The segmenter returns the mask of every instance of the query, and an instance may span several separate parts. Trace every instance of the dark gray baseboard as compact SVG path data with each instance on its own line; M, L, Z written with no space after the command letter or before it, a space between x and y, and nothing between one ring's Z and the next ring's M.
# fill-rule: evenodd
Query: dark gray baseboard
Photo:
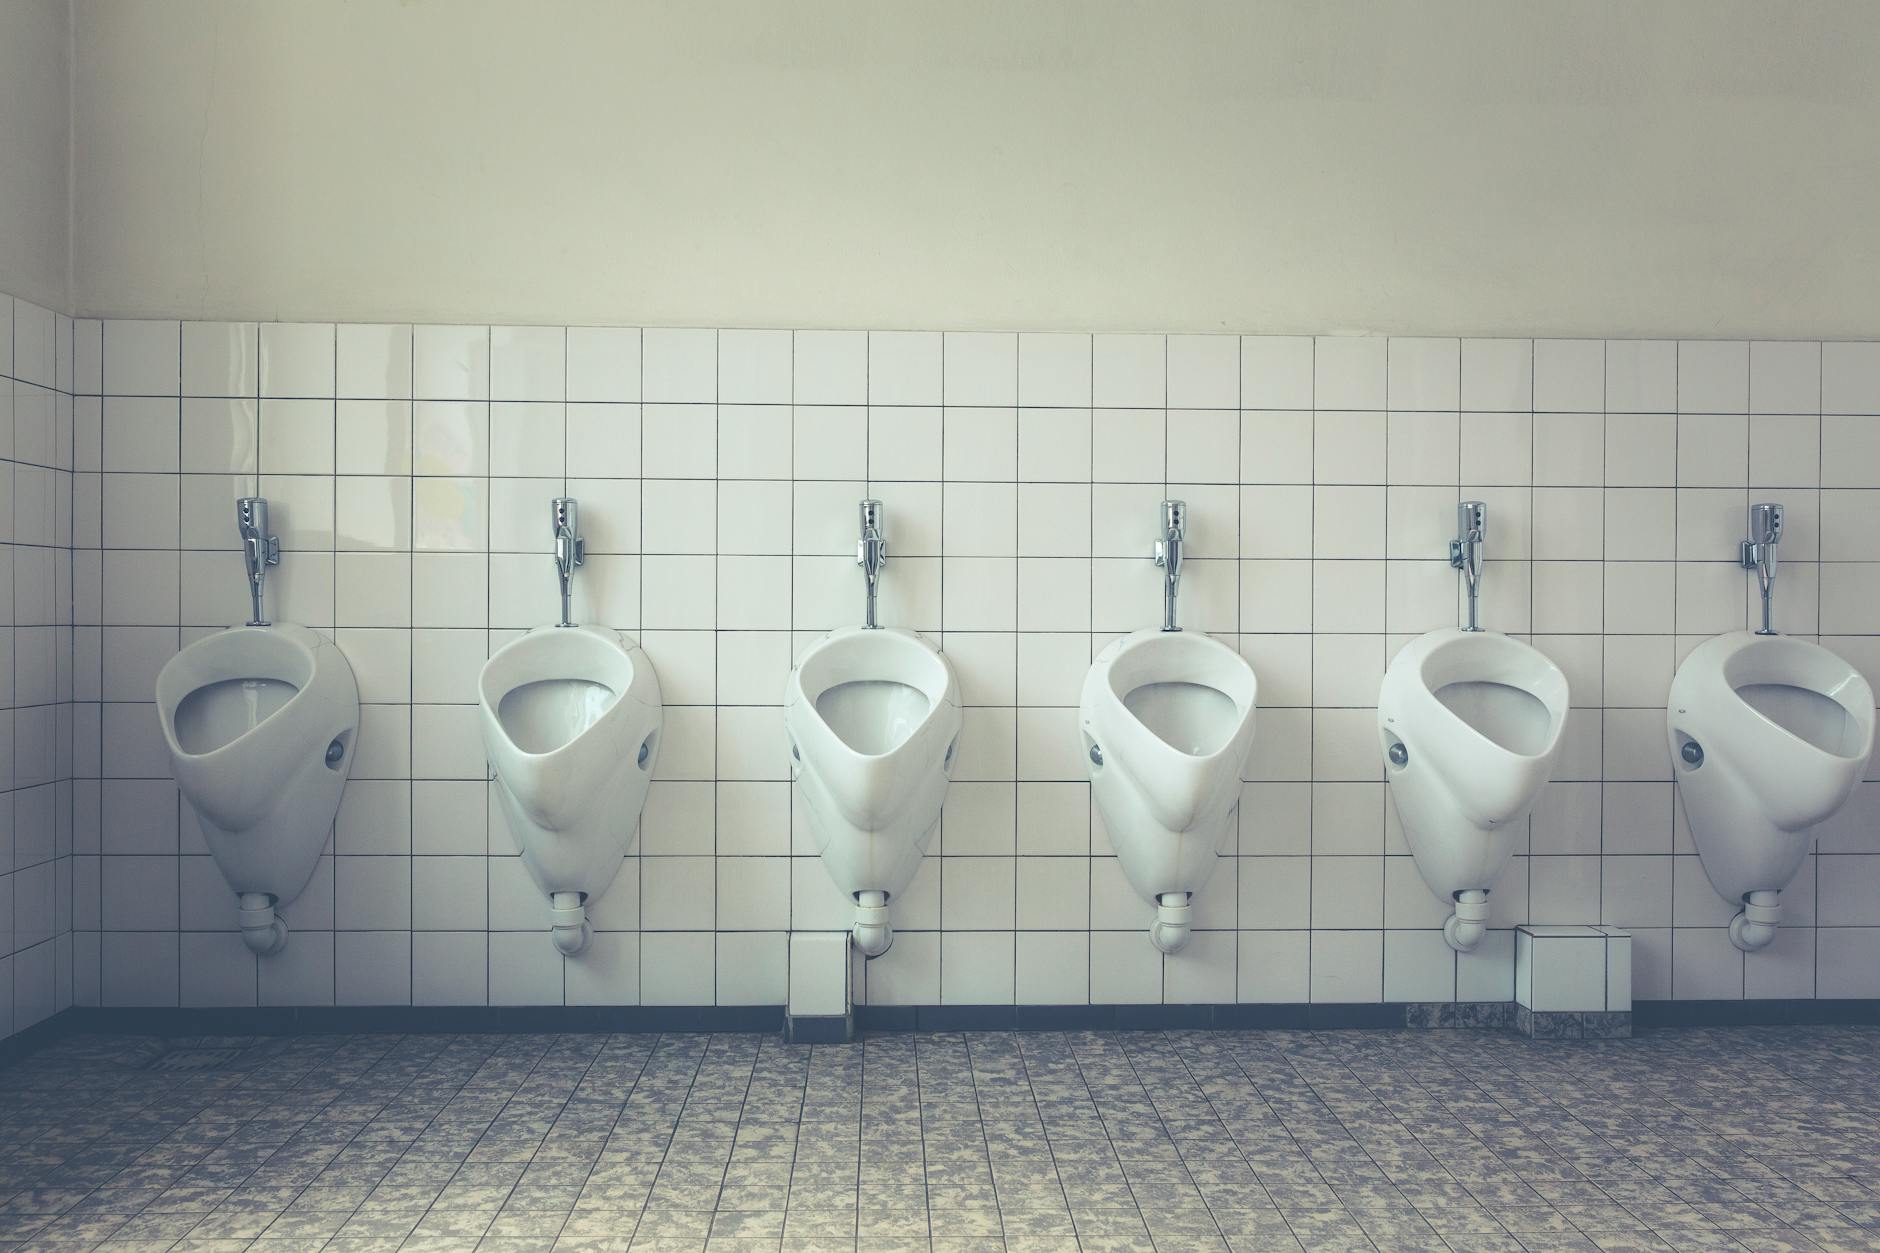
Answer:
M67 1035L84 1032L170 1036L210 1034L309 1035L336 1033L783 1033L785 1007L536 1006L385 1006L381 1007L70 1008L0 1042L0 1066ZM1060 1031L1105 1030L1325 1030L1426 1028L1513 1030L1517 1009L1511 1004L1373 1004L1069 1005L1049 1006L857 1006L853 1014L858 1032ZM1880 999L1853 1000L1637 1001L1631 1019L1635 1029L1723 1026L1880 1025Z
M203 1034L286 1035L336 1033L554 1033L763 1032L781 1029L783 1006L308 1006L302 1007L164 1008L71 1008L56 1017L68 1032L134 1033L160 1035Z
M1792 999L1784 1000L1734 1000L1634 1001L1632 1010L1634 1027L1849 1025L1880 1024L1880 999Z
M1189 1004L997 1006L856 1006L855 1013L859 1029L877 1031L985 1031L1293 1029L1297 1030L1401 1028L1406 1020L1404 1003L1380 1004Z

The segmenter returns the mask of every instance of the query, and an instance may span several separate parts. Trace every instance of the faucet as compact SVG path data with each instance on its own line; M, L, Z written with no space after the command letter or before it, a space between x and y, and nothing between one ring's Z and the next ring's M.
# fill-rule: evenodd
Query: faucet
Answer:
M1162 536L1154 544L1154 563L1164 570L1164 622L1162 631L1175 632L1181 629L1177 622L1177 602L1185 536L1186 504L1181 500L1165 500L1161 502Z
M882 504L878 499L865 499L859 502L860 534L857 563L863 568L866 584L865 629L878 629L877 614L877 595L881 571L887 560L888 548L883 529Z
M1749 536L1740 544L1740 562L1744 569L1756 570L1761 600L1762 624L1756 634L1767 635L1777 634L1772 625L1772 599L1778 564L1777 548L1781 537L1784 510L1782 504L1765 502L1749 505Z
M568 497L560 497L552 499L552 521L554 533L554 558L558 576L560 593L560 627L574 627L570 611L571 588L574 569L585 563L585 540L578 535L579 512L577 499Z
M269 532L269 512L267 499L258 496L237 498L237 521L243 544L243 551L251 597L252 611L248 626L256 627L272 625L263 618L264 586L267 568L279 564L280 546L278 537Z
M1486 505L1480 501L1465 501L1458 504L1458 536L1449 544L1449 561L1453 567L1463 572L1467 593L1467 631L1479 633L1479 595L1485 551Z

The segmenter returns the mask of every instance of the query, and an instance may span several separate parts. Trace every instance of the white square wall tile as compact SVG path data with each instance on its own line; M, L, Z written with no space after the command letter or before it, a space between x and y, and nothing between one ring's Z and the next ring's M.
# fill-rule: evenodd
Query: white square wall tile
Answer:
M260 387L262 396L290 398L335 396L335 355L336 327L329 323L264 323L259 327Z
M259 385L259 350L257 325L250 322L184 322L181 329L182 359L181 387L183 396L222 397L256 396Z
M1389 408L1399 410L1453 410L1458 407L1460 392L1460 344L1457 339L1396 337L1388 340L1387 403Z
M1315 344L1311 337L1247 336L1241 338L1240 353L1241 361L1240 407L1246 409L1310 410L1314 403Z
M344 398L405 400L412 395L412 327L400 324L361 324L341 323L336 330L336 395Z
M1016 934L1015 959L1016 976L1015 997L1020 1004L1086 1004L1089 1000L1091 935L1081 932L1020 932Z
M787 405L792 401L793 334L785 330L720 330L718 334L718 373L717 398L721 404Z
M1593 339L1541 339L1533 342L1533 410L1538 413L1598 413L1605 409L1605 341Z
M720 934L716 939L716 1005L774 1006L785 1003L789 985L789 933L782 931Z
M941 936L941 1004L1012 1004L1015 992L1015 934L1010 931L947 931Z
M1334 931L1318 930L1310 933L1310 998L1313 1002L1346 1003L1378 1001L1382 999L1383 965L1383 931Z
M868 403L868 334L860 331L799 331L794 333L793 385L795 402L799 404L837 405L858 405Z
M1166 340L1164 336L1141 334L1099 334L1092 337L1092 366L1091 403L1098 407L1125 408L1155 408L1167 405L1166 363Z
M1678 345L1678 410L1682 413L1745 413L1749 408L1749 344L1739 341L1681 341Z
M331 476L335 462L335 408L332 400L288 399L265 399L260 402L258 449L262 473Z
M1605 409L1613 413L1671 413L1677 411L1678 371L1677 363L1678 347L1676 341L1609 340L1604 346Z
M1754 414L1815 414L1821 411L1821 374L1822 346L1815 341L1756 341L1749 345L1749 411Z
M566 334L566 396L570 402L638 402L641 398L641 368L642 332L637 328L603 327L568 327Z
M942 478L950 480L1010 481L1017 478L1019 448L1019 417L1016 409L1009 407L949 407L943 413Z
M174 396L179 394L181 362L181 325L174 321L109 320L104 323L103 378L104 394L116 396ZM25 378L25 363L39 355L29 350L21 351L21 328L28 324L16 319L15 336L16 366ZM27 379L49 387L54 380L49 377ZM49 350L44 360L52 361Z
M566 333L562 327L522 326L498 326L490 328L490 395L493 400L532 401L561 401L565 395L565 367Z
M420 400L486 400L489 395L490 341L488 327L459 325L421 325L413 328L413 377L414 397Z
M1523 339L1464 339L1461 346L1461 408L1465 411L1527 411L1534 407L1533 364L1534 347L1532 341Z
M1089 335L1049 333L1022 333L1018 343L1018 393L1020 406L1075 407L1092 404L1092 341Z
M1394 930L1384 933L1384 999L1389 1002L1448 1002L1457 1000L1457 956L1439 931Z
M943 398L948 406L1012 406L1018 402L1018 336L1012 333L982 332L947 332L943 342Z
M642 399L651 402L708 403L716 400L717 371L717 332L709 329L681 329L647 328L642 334Z
M1235 409L1241 406L1240 339L1230 335L1171 335L1166 341L1168 405L1173 408L1200 409Z
M872 405L939 405L942 400L942 336L939 332L888 331L868 333L868 402Z
M1314 407L1321 410L1381 410L1386 408L1388 340L1378 337L1319 337L1314 342Z
M1829 342L1821 345L1821 409L1823 413L1840 414L1880 415L1880 342Z

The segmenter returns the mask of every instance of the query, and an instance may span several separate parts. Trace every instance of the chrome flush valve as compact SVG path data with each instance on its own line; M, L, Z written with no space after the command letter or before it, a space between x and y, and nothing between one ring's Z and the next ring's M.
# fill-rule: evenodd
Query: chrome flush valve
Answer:
M1162 537L1156 540L1154 547L1154 564L1165 572L1165 609L1163 631L1172 632L1180 630L1177 619L1178 594L1185 539L1186 505L1184 500L1171 499L1161 502L1161 519Z
M264 626L271 625L263 616L264 587L267 567L280 564L280 539L269 532L269 509L267 500L258 496L238 498L237 507L238 527L242 540L244 558L250 590L252 611L248 626Z
M560 619L557 626L570 627L574 625L571 618L571 590L573 570L585 563L585 540L579 536L579 516L578 501L574 498L562 497L552 499L552 523L554 531L554 558L558 576L560 597Z
M859 517L860 533L857 562L864 572L866 587L865 628L877 629L877 599L880 576L888 555L888 546L884 532L882 503L872 498L859 501Z
M1740 561L1743 568L1756 571L1762 607L1762 624L1757 633L1764 635L1777 634L1772 625L1772 599L1779 561L1777 548L1781 538L1784 511L1782 504L1766 502L1749 506L1749 535L1740 545Z
M1457 537L1449 543L1449 564L1463 573L1467 595L1467 631L1479 632L1479 595L1485 552L1486 504L1480 501L1459 502L1457 516Z

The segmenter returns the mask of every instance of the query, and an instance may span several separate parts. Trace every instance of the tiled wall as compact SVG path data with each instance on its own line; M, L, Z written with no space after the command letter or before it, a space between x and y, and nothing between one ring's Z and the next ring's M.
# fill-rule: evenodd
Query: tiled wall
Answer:
M70 536L72 424L71 368L72 322L36 306L0 294L0 1038L28 1027L72 1003L71 871L72 833L73 657Z
M80 1000L108 1004L780 1003L787 931L849 922L792 810L778 704L793 647L861 615L854 501L883 499L892 543L881 616L930 634L953 658L969 709L941 837L895 913L895 948L865 971L874 1004L1508 999L1512 924L1606 922L1634 928L1640 998L1880 996L1880 787L1867 783L1785 897L1785 926L1771 951L1744 960L1682 828L1665 755L1663 701L1677 658L1704 635L1745 626L1755 594L1732 558L1751 496L1787 505L1778 621L1880 674L1880 344L958 334L116 322L78 324L74 553L80 745L74 890ZM273 615L332 631L356 668L365 704L358 756L331 850L306 895L286 910L295 932L284 955L256 963L235 935L233 903L169 780L150 696L155 673L180 644L246 616L232 500L257 489L272 501L285 552L269 583ZM658 669L667 701L665 745L636 851L593 913L593 949L565 962L547 941L545 910L488 800L473 683L489 651L555 612L547 500L579 497L591 557L576 579L577 615L637 633ZM1490 504L1485 624L1532 639L1568 673L1574 704L1559 770L1494 898L1496 929L1477 954L1457 960L1439 936L1444 911L1418 880L1382 784L1372 705L1386 661L1406 637L1456 621L1457 577L1443 559L1459 495ZM1198 897L1193 947L1165 961L1145 938L1150 910L1128 890L1090 803L1074 710L1086 661L1112 635L1159 621L1160 577L1148 559L1158 500L1173 494L1191 505L1183 621L1237 644L1259 673L1261 710L1236 851Z

